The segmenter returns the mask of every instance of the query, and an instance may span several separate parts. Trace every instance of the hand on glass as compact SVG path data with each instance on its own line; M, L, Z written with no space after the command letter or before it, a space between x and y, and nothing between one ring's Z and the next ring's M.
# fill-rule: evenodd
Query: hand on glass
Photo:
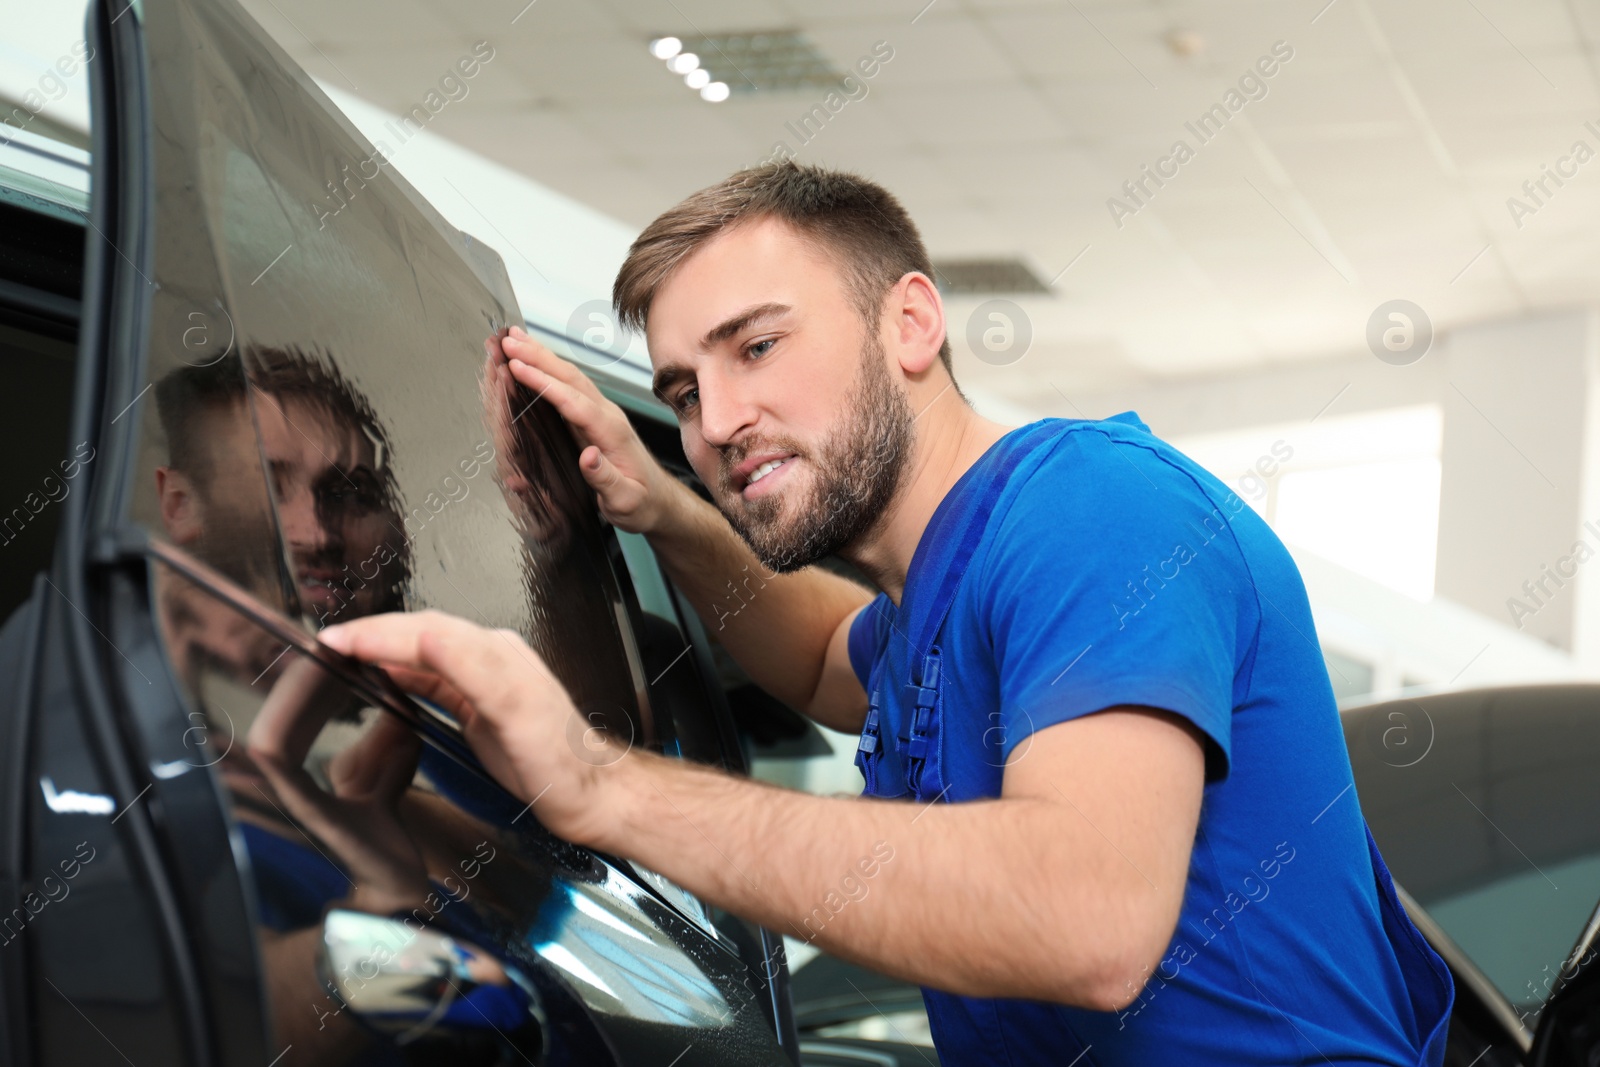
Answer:
M598 496L601 513L612 524L628 532L648 533L660 523L669 492L680 487L644 446L622 409L604 395L579 367L559 357L515 325L499 342L512 376L539 397L550 402L566 421L581 450L579 470Z
M583 720L564 688L520 635L508 630L491 630L437 611L377 615L322 630L319 639L335 650L381 666L402 687L442 706L462 724L464 736L489 773L520 798L535 804L538 819L555 834L580 844L592 843L605 824L602 791L617 777L611 772L627 752L627 743Z

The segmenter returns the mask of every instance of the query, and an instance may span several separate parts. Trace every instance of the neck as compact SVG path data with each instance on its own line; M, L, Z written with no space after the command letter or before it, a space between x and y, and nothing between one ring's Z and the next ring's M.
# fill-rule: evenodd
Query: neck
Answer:
M918 415L916 436L899 489L880 523L865 537L840 554L859 569L898 606L901 601L911 561L922 536L936 509L964 473L996 442L1012 429L979 416L952 388L940 394Z

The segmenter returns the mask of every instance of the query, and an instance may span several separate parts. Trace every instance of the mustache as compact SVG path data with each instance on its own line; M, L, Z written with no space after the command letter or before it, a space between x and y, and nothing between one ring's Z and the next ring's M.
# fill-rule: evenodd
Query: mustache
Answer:
M732 493L736 490L732 471L749 456L769 452L790 452L797 458L804 458L808 453L796 441L775 438L753 442L743 442L724 446L719 453L718 479L720 486L725 492Z

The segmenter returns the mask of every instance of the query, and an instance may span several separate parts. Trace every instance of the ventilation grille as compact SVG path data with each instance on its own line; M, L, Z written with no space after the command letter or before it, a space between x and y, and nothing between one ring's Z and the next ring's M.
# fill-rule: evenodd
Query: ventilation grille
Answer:
M682 37L684 51L694 53L714 80L725 82L733 95L840 88L844 75L802 34L795 29Z
M940 261L934 265L935 279L942 293L954 295L1025 294L1049 294L1051 290L1022 259L1008 258L966 259Z

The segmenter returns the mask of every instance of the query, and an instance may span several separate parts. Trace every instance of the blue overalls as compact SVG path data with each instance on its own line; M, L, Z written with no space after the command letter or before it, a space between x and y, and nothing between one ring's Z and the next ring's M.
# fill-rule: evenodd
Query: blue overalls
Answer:
M946 803L999 796L1003 769L1003 735L946 716L972 716L988 709L945 708L942 681L962 665L946 662L938 639L1001 492L1014 476L1026 477L1030 463L1042 462L1052 438L1072 423L1049 419L1011 432L983 458L982 480L949 496L923 534L899 611L890 608L887 644L873 659L868 681L869 709L855 758L868 796ZM1091 1067L1100 1059L1071 1029L1063 1008L1051 1004L963 997L928 989L923 992L941 1055L947 1063L1071 1063ZM1424 942L1400 904L1369 830L1366 835L1385 934L1404 951L1398 953L1417 1020L1439 1020L1427 1032L1418 1066L1441 1064L1453 990L1441 960ZM950 1034L961 1035L952 1048Z

